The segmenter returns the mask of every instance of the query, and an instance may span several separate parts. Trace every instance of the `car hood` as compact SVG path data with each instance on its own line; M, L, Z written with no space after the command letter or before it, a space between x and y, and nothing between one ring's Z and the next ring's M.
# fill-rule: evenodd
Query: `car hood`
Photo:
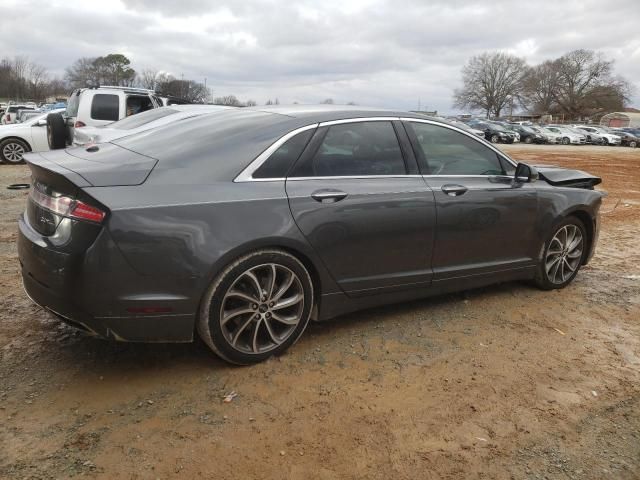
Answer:
M575 187L592 188L602 182L601 178L579 170L563 168L561 167L549 165L534 165L542 179L555 186L568 186Z

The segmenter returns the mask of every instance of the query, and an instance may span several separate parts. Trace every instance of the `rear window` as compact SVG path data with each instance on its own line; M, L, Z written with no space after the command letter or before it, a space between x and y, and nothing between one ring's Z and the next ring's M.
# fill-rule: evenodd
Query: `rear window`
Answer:
M93 97L91 109L91 118L97 120L117 121L119 117L119 96L108 94L97 94Z
M294 136L278 148L268 159L268 160L255 171L252 176L254 178L285 178L291 166L295 163L302 153L314 132L316 129L309 129Z
M156 108L158 109L149 110L126 118L118 121L109 126L112 128L124 130L134 129L159 119L179 112L178 110L167 108Z

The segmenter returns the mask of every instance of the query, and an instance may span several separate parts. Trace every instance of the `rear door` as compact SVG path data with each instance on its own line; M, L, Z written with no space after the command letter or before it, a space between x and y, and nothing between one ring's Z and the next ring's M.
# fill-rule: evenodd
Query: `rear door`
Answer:
M490 146L471 135L449 126L430 121L412 120L405 123L426 182L433 190L436 204L438 224L432 264L435 281L528 267L534 264L539 247L538 241L539 235L536 231L537 219L537 192L533 184L514 182L515 167Z
M324 262L326 267L342 289L352 295L382 292L393 289L430 284L432 274L430 262L434 240L435 210L433 193L417 173L417 166L401 124L384 119L358 119L321 124L301 157L286 180L286 189L292 213L297 225Z

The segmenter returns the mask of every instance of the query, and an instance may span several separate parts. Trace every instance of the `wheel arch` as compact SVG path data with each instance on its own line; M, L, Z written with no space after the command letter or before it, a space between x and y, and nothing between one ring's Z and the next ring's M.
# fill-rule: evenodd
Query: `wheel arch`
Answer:
M573 217L577 218L582 222L585 227L587 234L587 252L591 252L593 248L593 244L594 242L596 225L595 224L595 219L586 210L578 208L570 212L569 211L565 218ZM583 265L587 263L591 255L586 255L583 261Z
M7 140L18 140L26 144L29 152L33 151L32 147L30 143L26 138L20 137L16 135L10 135L0 139L0 144L6 141Z
M299 241L288 238L271 237L248 242L227 252L219 258L211 268L208 274L205 286L198 303L198 313L209 287L219 274L229 265L239 258L246 255L259 250L280 250L293 256L302 263L309 273L312 282L314 297L314 310L320 308L320 300L323 293L337 289L337 286L311 248Z

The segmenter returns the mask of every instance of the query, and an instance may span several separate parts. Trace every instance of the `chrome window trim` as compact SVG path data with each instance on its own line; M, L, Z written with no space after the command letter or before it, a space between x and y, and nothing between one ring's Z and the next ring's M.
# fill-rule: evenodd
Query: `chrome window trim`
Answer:
M389 121L400 120L400 118L396 116L390 116L388 117L363 117L344 119L336 120L321 122L319 125L320 127L336 125L350 123L357 123L377 121Z
M323 176L301 177L289 177L285 180L290 181L296 181L319 180L326 180L349 179L373 179L396 178L422 178L422 175L413 175L407 174L405 175L364 175L342 176Z
M287 141L294 136L307 130L317 128L320 123L315 123L295 129L281 137L267 148L236 176L233 183L253 181L271 181L276 180L275 178L255 179L252 176L255 171L262 166L275 151Z
M431 124L434 125L450 129L465 135L484 146L489 148L495 152L498 155L503 158L515 167L518 165L505 154L496 148L490 143L481 141L476 135L454 126L439 122L430 120L402 117L399 119L404 122L411 122ZM473 177L473 175L459 175L462 176Z
M273 153L288 140L299 133L310 129L341 124L377 121L397 121L423 123L430 124L450 129L463 134L494 151L498 155L503 158L515 168L517 164L505 154L490 144L482 141L476 135L454 126L439 122L420 118L391 116L387 117L360 117L328 121L310 124L296 129L284 135L266 149L238 174L233 181L234 183L247 182L271 182L289 180L302 180L321 179L325 180L336 179L392 178L415 177L457 177L486 178L491 176L481 175L381 175L357 176L333 176L311 177L265 178L253 178L253 173L264 164ZM511 177L507 175L503 177Z

